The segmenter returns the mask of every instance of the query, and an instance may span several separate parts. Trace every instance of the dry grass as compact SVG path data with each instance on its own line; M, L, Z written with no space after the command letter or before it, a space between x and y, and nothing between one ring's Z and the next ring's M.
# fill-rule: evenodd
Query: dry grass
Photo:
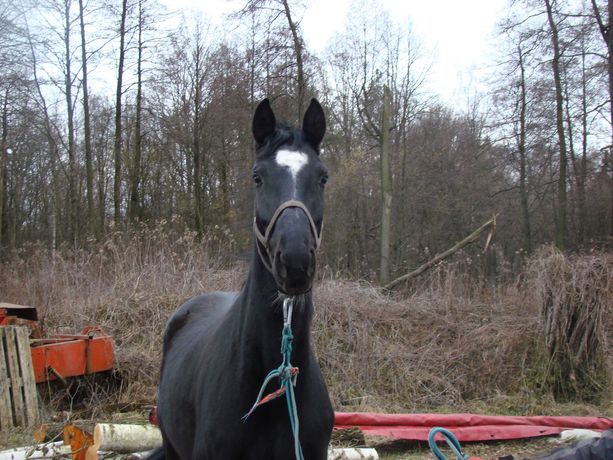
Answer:
M543 339L539 336L540 312L539 297L533 285L520 283L495 286L473 280L458 265L446 264L433 270L410 292L391 297L367 283L332 279L321 279L316 290L315 344L336 410L427 411L471 410L487 413L532 414L561 411L540 384L542 353L537 352ZM142 230L125 235L117 234L87 251L59 251L52 255L41 247L31 247L0 266L0 292L4 301L37 306L49 332L65 329L73 331L90 324L100 325L113 336L116 344L117 373L122 377L120 388L98 398L106 397L106 402L154 401L159 369L162 334L167 317L187 298L204 291L238 289L246 273L245 264L240 262L227 263L219 256L212 258L206 244L197 242L193 235L169 235L161 230ZM604 402L600 407L574 408L574 412L604 413L610 410ZM601 301L610 306L612 298L610 291Z
M211 258L206 244L197 242L194 234L168 234L160 229L150 230L145 229L127 234L115 234L90 250L71 251L63 250L52 254L40 247L29 247L10 261L0 265L0 289L2 300L37 307L45 329L49 333L61 331L78 331L87 325L99 325L114 338L116 349L116 367L122 382L119 392L106 399L129 401L153 401L158 378L163 328L170 314L183 302L197 293L214 290L235 290L239 287L245 271L235 266L231 269L219 262L220 258Z
M373 287L353 282L325 281L320 285L318 318L315 331L320 358L336 407L413 411L459 406L469 400L481 401L526 391L525 380L536 339L534 325L538 320L538 311L526 303L516 288L500 289L473 285L450 265L439 269L411 296L392 299Z

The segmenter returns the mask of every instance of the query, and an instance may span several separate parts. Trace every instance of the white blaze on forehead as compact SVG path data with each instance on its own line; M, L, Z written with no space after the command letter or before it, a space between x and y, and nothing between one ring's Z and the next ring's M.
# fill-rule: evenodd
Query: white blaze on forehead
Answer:
M299 172L304 166L308 164L309 159L307 154L299 151L285 150L279 150L276 155L276 163L280 166L287 167L290 171L295 182Z

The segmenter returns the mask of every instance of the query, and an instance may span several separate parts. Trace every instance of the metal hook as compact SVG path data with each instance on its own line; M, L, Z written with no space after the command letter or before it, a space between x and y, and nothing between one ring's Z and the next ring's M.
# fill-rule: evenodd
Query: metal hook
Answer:
M293 310L293 297L287 297L284 299L283 306L284 327L291 326L291 322Z

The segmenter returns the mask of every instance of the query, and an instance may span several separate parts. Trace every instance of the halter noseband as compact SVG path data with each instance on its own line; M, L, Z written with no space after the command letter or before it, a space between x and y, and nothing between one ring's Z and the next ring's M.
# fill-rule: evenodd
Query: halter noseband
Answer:
M267 269L272 273L272 258L269 252L269 239L276 223L282 212L288 208L299 208L303 210L308 219L312 233L315 239L315 249L319 249L321 242L321 229L318 231L317 227L311 214L307 207L301 201L293 200L288 200L281 204L275 211L263 235L257 226L257 217L254 217L253 227L255 235L259 243L263 246L267 253L270 264L267 262L260 248L259 244L256 245L260 258Z

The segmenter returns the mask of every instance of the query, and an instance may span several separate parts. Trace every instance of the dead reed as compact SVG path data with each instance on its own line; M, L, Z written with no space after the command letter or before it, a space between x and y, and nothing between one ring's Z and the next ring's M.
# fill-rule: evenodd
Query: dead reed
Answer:
M609 254L597 252L580 256L569 256L553 247L543 247L528 265L529 279L540 307L542 343L545 361L543 383L549 386L557 400L598 400L608 388L611 361L607 342L607 325L611 325L611 308L613 304L613 257Z

